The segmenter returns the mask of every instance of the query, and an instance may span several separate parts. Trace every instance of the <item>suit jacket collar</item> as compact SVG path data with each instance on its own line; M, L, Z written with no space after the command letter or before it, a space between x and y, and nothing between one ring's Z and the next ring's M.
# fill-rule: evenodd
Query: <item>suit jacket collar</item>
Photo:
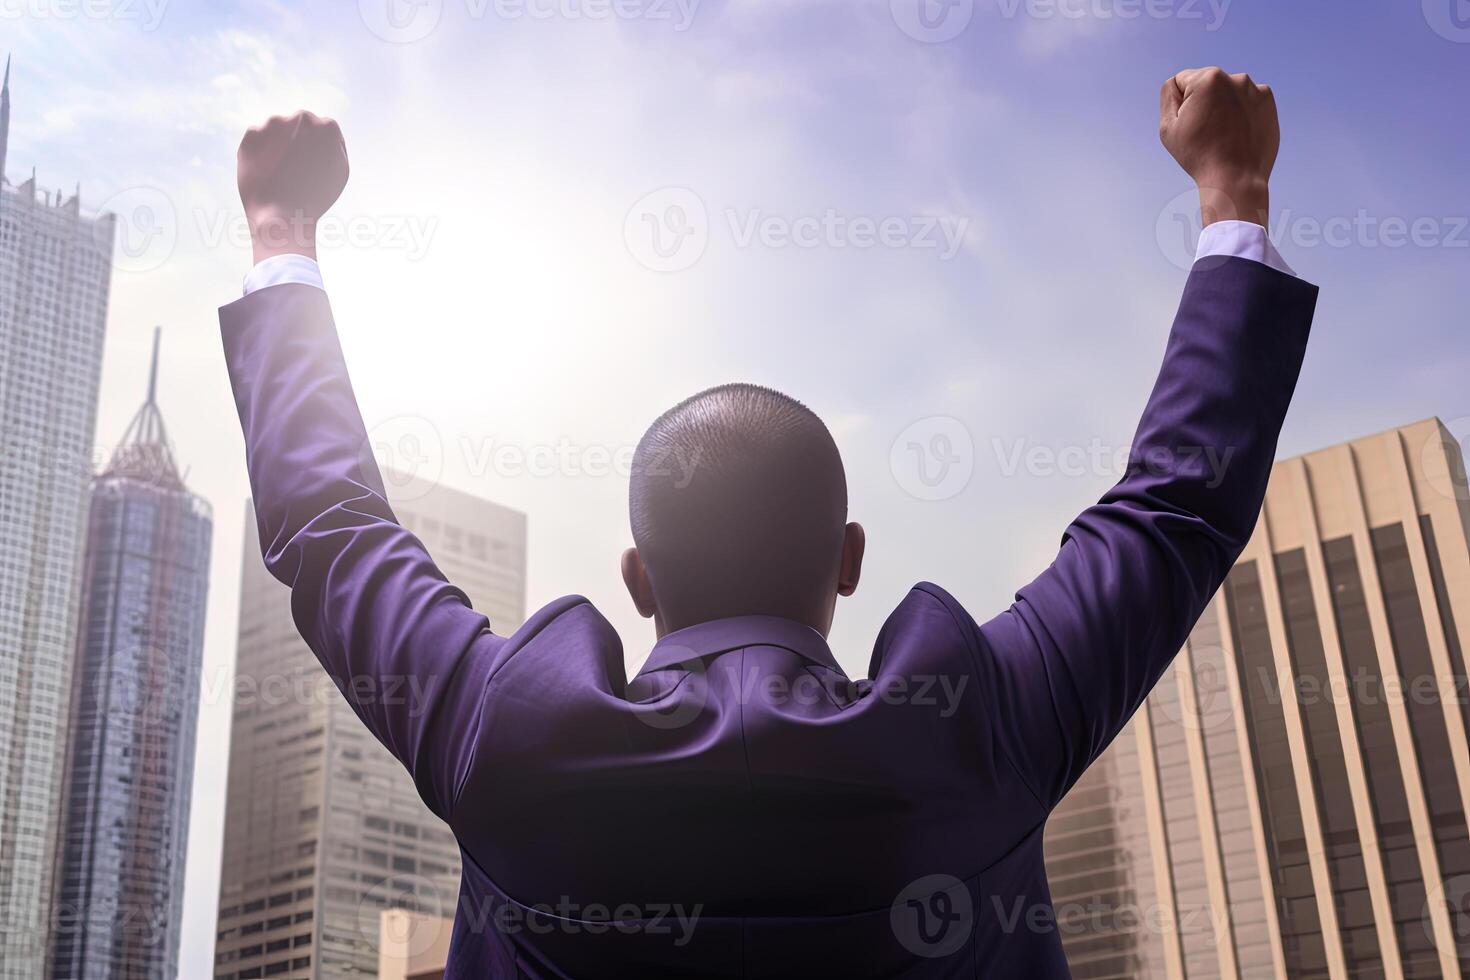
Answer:
M833 656L825 639L813 628L793 620L770 616L743 616L710 621L681 629L665 635L657 642L639 675L664 669L694 660L752 646L766 646L786 649L815 664L840 672L841 668Z

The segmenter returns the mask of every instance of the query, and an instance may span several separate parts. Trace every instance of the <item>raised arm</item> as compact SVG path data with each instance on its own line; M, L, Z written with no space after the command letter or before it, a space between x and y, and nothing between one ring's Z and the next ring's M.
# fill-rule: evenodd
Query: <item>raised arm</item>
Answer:
M992 723L1009 757L1043 803L1053 806L1125 725L1169 664L1252 534L1275 455L1277 440L1298 376L1316 301L1317 289L1278 268L1234 254L1200 261L1189 277L1157 380L1132 444L1127 473L1117 485L1069 526L1054 564L1019 592L1013 607L978 629L994 701ZM1216 69L1181 73L1163 87L1162 142L1199 184L1205 224L1242 220L1264 226L1269 205L1268 182L1279 143L1275 106L1269 89ZM1256 255L1273 255L1262 227L1232 229L1239 237L1257 236Z
M447 820L468 761L492 658L502 641L490 634L486 619L472 611L463 593L448 584L416 537L398 525L389 504L353 394L325 292L299 282L258 289L220 311L224 350L243 431L262 550L270 573L291 588L293 618L301 634L360 718L411 772L426 803ZM258 263L306 264L314 272L316 224L344 189L349 167L338 125L305 113L276 119L246 134L239 152L239 183Z

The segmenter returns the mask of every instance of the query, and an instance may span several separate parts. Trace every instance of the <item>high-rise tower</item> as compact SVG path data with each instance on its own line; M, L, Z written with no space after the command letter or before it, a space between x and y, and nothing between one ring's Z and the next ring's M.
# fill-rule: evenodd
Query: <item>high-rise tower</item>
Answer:
M85 217L78 198L39 191L33 178L18 186L0 185L0 980L32 980L42 972L50 905L50 884L74 632L82 525L92 468L93 433L110 283L114 224L112 216ZM9 68L0 97L0 160L6 156L9 92Z
M289 591L268 574L262 562L253 514L247 514L237 653L237 692L232 728L215 966L215 977L289 976L314 979L375 976L379 960L379 922L382 909L399 906L436 917L452 917L458 893L459 851L452 833L425 805L408 773L362 724L301 639L292 620ZM396 516L425 544L444 573L502 633L514 631L524 618L526 529L524 514L442 486L390 479L387 488ZM382 696L414 697L407 687Z
M212 527L209 505L187 490L173 457L157 402L158 336L156 332L147 397L92 489L70 715L70 735L53 917L51 975L59 980L104 980L126 977L176 977Z
M10 58L7 57L3 83L0 83L0 187L4 182L5 166L8 150L8 140L10 120L10 92L9 87L10 65Z

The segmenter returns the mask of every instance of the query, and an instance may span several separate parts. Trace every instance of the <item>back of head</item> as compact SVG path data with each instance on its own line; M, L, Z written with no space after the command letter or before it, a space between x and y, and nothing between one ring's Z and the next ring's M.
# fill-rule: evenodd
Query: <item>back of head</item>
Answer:
M801 403L779 392L750 384L729 384L698 393L663 414L648 430L636 449L630 492L631 528L662 618L668 629L736 615L775 615L811 623L831 611L840 566L847 509L846 479L837 446L822 421Z

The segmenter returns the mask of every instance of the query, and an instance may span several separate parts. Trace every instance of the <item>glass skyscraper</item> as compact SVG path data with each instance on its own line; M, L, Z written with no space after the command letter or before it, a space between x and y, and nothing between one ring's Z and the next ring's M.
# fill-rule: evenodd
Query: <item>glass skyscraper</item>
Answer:
M180 930L212 528L210 507L186 488L175 463L155 398L158 356L157 333L147 399L92 489L70 715L70 740L63 798L53 920L51 975L59 980L177 977Z
M0 92L0 980L33 980L42 973L51 896L51 876L74 633L81 535L92 459L97 394L109 294L115 221L112 216L84 216L78 198L39 190L33 177L16 187L4 180L10 120L9 63Z

